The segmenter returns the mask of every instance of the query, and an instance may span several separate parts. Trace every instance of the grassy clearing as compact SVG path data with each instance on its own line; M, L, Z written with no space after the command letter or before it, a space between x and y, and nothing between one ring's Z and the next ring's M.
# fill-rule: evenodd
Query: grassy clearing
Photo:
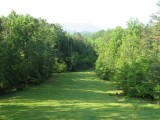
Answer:
M29 88L23 91L16 92L10 95L0 96L0 120L55 120L53 119L63 120L67 119L74 120L97 120L101 119L114 120L124 119L129 120L135 120L135 119L139 120L143 119L154 120L160 120L160 105L151 104L141 100L130 98L126 98L123 96L117 96L116 93L120 93L121 91L116 90L114 86L115 86L113 82L99 80L96 76L94 72L89 72L87 71L85 72L62 73L53 76L50 80L43 84Z

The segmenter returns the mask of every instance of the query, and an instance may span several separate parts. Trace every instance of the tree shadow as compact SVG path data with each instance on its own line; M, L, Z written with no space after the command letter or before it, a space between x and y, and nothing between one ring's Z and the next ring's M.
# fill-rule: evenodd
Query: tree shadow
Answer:
M14 93L11 95L4 96L0 98L0 119L7 119L16 120L20 118L23 120L31 120L40 119L44 120L53 119L69 119L82 120L80 119L88 120L111 119L111 120L120 119L159 119L160 117L159 112L160 114L160 107L158 106L146 103L137 99L132 100L123 96L120 96L115 93L122 92L114 88L114 83L107 81L100 81L93 72L74 72L72 73L63 73L56 75L57 79L53 80L52 78L45 83L38 86L31 87L24 91L21 91Z

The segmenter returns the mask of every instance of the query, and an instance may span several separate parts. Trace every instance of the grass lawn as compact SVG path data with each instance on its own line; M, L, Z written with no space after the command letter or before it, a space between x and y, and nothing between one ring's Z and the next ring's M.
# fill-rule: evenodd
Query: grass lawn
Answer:
M25 89L24 91L20 91L7 95L0 96L0 120L66 120L64 119L75 120L118 120L160 120L160 105L152 104L146 101L116 95L116 93L120 93L121 91L115 89L115 84L111 82L107 81L99 80L96 76L94 72L90 71L84 72L75 72L63 73L55 75L43 84Z

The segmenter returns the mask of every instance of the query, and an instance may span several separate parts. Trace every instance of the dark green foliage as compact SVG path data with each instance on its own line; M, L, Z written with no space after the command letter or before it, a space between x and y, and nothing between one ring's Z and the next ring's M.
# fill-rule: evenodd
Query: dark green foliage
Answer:
M36 19L31 16L27 15L26 16L22 15L17 15L13 10L7 18L1 17L2 19L2 28L3 30L1 34L3 35L2 40L0 43L1 48L0 52L1 56L1 64L0 68L1 74L1 87L0 85L1 90L10 90L15 89L20 90L27 85L32 84L36 84L41 82L47 78L51 72L47 73L46 74L46 70L49 70L53 63L48 64L47 56L52 53L50 51L50 46L46 46L44 41L47 39L39 40L36 34L38 34L38 29L41 27L40 20Z
M136 19L136 20L131 19L128 23L128 27L125 29L120 28L122 27L117 27L110 32L106 32L106 37L104 34L101 38L101 40L98 44L98 48L97 50L98 54L98 58L96 62L96 71L100 78L108 80L113 80L118 82L120 87L124 92L125 93L130 96L140 97L151 98L159 100L160 98L160 53L158 35L154 36L155 31L154 27L158 28L157 27L157 24L152 26L145 26Z
M0 19L0 78L0 92L3 93L4 91L17 90L22 90L26 86L40 83L47 79L54 72L62 72L68 70L75 70L93 67L96 58L95 55L96 54L89 42L84 39L79 32L74 35L70 35L65 32L59 24L51 24L47 23L45 19L38 19L33 17L29 15L18 15L13 11L6 17L1 16Z

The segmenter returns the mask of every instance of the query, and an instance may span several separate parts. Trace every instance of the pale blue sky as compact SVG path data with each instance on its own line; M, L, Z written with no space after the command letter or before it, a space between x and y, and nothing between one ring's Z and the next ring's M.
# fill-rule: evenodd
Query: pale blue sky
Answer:
M132 17L136 17L141 21L146 24L150 19L150 15L155 12L157 11L156 2L157 4L158 0L0 0L0 15L5 15L5 16L9 14L11 10L13 10L20 14L25 14L27 13L35 17L41 17L47 19L48 22L53 23L68 23L66 22L73 23L90 23L98 26L102 26L105 28L112 28L116 26L125 26L126 22L127 21Z

